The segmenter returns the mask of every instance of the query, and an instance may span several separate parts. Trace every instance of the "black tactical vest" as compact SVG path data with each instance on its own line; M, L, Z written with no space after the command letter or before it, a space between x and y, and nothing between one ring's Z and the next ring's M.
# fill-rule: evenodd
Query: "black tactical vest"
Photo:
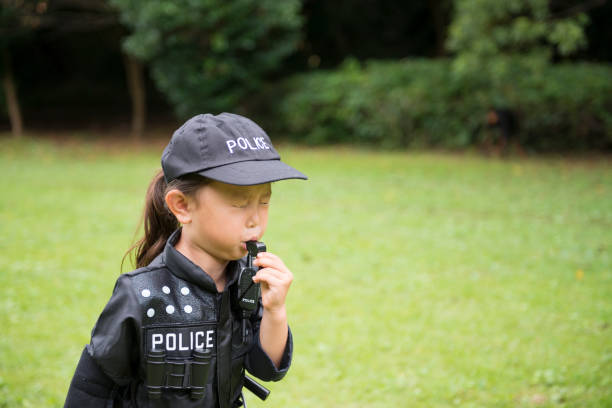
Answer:
M262 313L262 304L247 322L248 337L244 342L241 329L241 311L237 304L236 283L238 272L245 263L244 259L230 262L227 268L227 283L224 292L218 293L213 279L173 247L181 235L179 228L170 237L163 252L148 266L119 276L113 294L93 329L89 352L98 365L122 388L121 397L124 406L153 407L217 407L226 408L237 406L243 384L245 368L254 375L266 381L281 379L289 368L292 350L292 341L290 333L281 365L278 369L259 345L259 325ZM206 381L202 384L201 368L209 372ZM205 355L206 359L199 359L199 355Z

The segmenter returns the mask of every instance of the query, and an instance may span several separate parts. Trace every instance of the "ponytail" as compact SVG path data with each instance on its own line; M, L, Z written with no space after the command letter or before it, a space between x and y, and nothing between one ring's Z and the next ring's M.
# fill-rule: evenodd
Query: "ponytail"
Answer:
M199 188L209 183L210 180L196 174L190 174L166 183L163 172L159 170L152 180L146 192L144 211L138 229L144 223L144 236L129 248L123 258L121 266L128 256L136 268L140 268L146 266L163 251L169 237L180 225L173 213L168 209L165 199L166 193L173 189L177 189L189 197L194 197Z

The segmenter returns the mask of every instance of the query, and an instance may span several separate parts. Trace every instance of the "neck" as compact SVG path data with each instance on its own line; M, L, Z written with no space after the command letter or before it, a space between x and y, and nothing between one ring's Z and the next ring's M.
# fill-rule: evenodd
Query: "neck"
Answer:
M226 276L225 271L229 261L216 258L209 254L193 243L190 243L182 234L174 248L181 253L208 274L214 281L219 292L223 292L226 282Z

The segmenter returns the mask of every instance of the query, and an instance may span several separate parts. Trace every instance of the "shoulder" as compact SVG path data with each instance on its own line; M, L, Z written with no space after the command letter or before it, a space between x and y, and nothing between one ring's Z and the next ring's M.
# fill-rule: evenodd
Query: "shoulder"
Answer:
M149 273L166 269L166 265L163 258L163 253L160 253L147 266L141 267L133 270L129 272L123 273L119 278L119 279L123 278L128 279L137 277L141 275L145 275L145 276Z
M117 279L114 291L135 294L145 294L142 296L149 297L145 295L149 292L149 288L155 283L165 282L172 279L171 274L165 265L161 265L143 267L121 274Z
M150 278L168 273L168 269L160 254L160 255L152 261L149 265L135 269L129 272L123 273L118 279L122 279L126 280L137 281Z
M130 286L137 282L145 281L159 275L167 272L167 268L160 266L155 267L148 266L140 268L122 274L118 277L116 285L126 285Z
M125 277L128 278L133 278L139 276L139 275L148 273L153 272L157 270L163 269L163 265L153 266L149 265L149 266L142 267L122 274L119 278Z

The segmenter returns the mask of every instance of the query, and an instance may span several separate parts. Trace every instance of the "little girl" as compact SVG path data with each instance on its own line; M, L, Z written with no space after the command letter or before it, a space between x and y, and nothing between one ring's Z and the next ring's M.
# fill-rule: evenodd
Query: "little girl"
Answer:
M83 351L68 392L65 407L238 407L244 403L241 393L246 371L265 381L277 381L284 377L291 363L292 337L288 327L285 300L293 275L279 257L267 252L260 252L251 264L259 270L251 280L261 286L261 295L249 312L242 306L237 282L246 262L247 242L260 240L266 231L272 182L284 179L308 179L305 175L282 162L266 133L252 121L239 115L223 113L216 116L209 114L194 116L174 133L161 158L162 170L155 176L148 189L144 217L144 237L133 247L137 269L118 278L112 295L93 329L90 342Z

